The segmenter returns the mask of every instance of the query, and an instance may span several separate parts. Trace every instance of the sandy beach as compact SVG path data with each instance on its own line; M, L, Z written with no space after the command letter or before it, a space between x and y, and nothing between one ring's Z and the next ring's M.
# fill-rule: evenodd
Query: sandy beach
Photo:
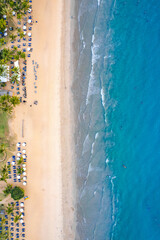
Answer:
M73 160L74 152L72 144L73 138L71 130L73 127L70 85L71 87L70 68L70 0L66 1L60 0L41 0L43 1L33 0L33 16L34 20L39 22L33 24L33 39L32 37L33 50L32 56L27 61L27 65L28 69L27 74L27 103L22 104L16 108L15 117L14 121L12 122L18 141L27 141L27 179L27 185L25 188L26 194L30 197L25 203L26 209L26 239L35 240L35 239L46 240L74 239L74 217L75 210L74 181L74 167ZM34 74L32 60L38 63L39 67L37 71L38 80L37 81L37 93L34 92ZM38 105L32 104L36 100L38 101ZM23 133L22 137L22 125L24 124Z

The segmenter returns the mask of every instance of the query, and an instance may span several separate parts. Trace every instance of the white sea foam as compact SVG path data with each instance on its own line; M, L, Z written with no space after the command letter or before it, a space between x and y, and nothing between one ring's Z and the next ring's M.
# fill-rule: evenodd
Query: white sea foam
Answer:
M86 101L86 105L88 104L90 96L93 95L98 94L99 92L99 88L96 86L97 80L94 73L94 66L99 59L100 57L101 56L97 54L99 47L99 45L98 44L94 44L91 48L92 52L92 65L90 75L88 89Z
M101 0L97 0L98 2L98 6L100 6Z
M90 150L91 145L91 141L90 140L89 135L87 135L83 143L83 148L82 155L83 155Z
M105 109L105 97L103 87L101 90L101 94L102 104Z

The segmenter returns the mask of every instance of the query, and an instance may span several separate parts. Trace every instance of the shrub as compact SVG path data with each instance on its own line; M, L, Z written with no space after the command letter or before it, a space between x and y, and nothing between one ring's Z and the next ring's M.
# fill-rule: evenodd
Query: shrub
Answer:
M3 191L5 196L9 195L10 194L12 189L12 185L8 184L7 185L4 191Z
M24 197L24 190L19 187L15 186L11 191L11 197L15 200L19 200Z

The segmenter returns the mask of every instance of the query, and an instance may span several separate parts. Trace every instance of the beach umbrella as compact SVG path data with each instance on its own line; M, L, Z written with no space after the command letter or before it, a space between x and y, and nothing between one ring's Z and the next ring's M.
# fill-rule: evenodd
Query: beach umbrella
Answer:
M28 46L27 51L30 51L30 48Z
M16 159L17 161L21 159L19 158L18 156Z
M28 21L28 23L31 23L32 22L30 18Z
M22 146L26 146L26 142L24 142L23 141Z
M20 208L20 212L24 212L24 209L22 208Z
M24 175L23 180L25 180L26 182L27 179L26 175L25 177Z
M7 36L7 32L6 33L5 31L4 36Z
M26 164L21 165L24 167L26 167Z
M3 15L3 17L5 20L7 16L5 15Z
M23 34L26 35L26 31L24 31Z
M24 149L23 148L22 153L26 153L26 150Z
M18 174L17 179L20 179L20 175L19 176Z
M23 170L26 171L26 168L24 166Z
M28 10L28 13L31 13L32 9L30 7Z
M12 13L12 14L14 17L16 13L15 12L14 10Z
M17 156L20 157L21 155L21 153L17 153Z
M24 180L23 185L26 185L28 183L25 181Z
M4 31L5 31L6 33L7 29L6 27Z
M31 32L29 32L28 35L30 38L32 36Z
M26 158L26 154L22 154L24 155L21 157Z
M23 223L24 222L22 218L20 219L20 223Z
M18 146L16 147L20 147L21 145L19 141L16 145Z
M26 172L23 172L23 175L26 176Z
M23 26L23 30L26 30L26 26Z
M24 205L23 201L22 203L21 201L20 206L23 207Z
M12 165L15 165L15 161L12 161Z

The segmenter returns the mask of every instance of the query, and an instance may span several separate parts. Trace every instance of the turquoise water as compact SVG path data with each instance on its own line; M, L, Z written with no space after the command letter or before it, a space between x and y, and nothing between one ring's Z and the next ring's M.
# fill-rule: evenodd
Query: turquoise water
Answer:
M79 50L79 60L76 70L76 75L73 87L77 117L76 139L77 155L77 166L78 210L77 235L76 240L110 240L160 240L160 234L160 110L160 1L154 0L131 0L125 1L115 0L95 0L87 1L81 0L79 4L79 13L78 17L80 37Z

